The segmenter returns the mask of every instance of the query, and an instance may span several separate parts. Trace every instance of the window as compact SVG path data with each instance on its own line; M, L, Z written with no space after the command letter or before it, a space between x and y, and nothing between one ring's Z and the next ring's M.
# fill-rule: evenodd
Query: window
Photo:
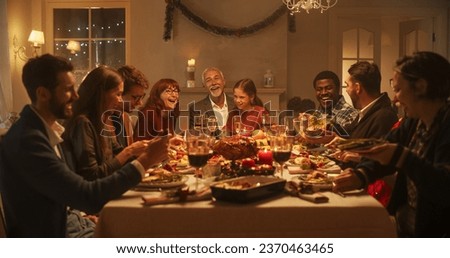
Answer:
M50 8L51 18L51 36L53 40L52 50L54 54L68 58L74 64L76 80L78 84L90 70L100 65L107 65L117 68L127 63L127 29L128 25L127 18L127 6L122 2L116 4L109 2L100 4L81 1L80 3L56 4ZM79 50L73 51L67 49L69 42L73 42L79 45Z
M343 32L342 41L342 80L344 81L348 74L347 72L351 65L359 61L363 61L374 62L374 33L364 29L360 28L355 28Z

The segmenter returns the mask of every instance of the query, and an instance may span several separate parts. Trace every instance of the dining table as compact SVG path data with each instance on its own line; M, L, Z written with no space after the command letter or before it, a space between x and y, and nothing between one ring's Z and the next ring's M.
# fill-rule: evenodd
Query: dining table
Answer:
M364 191L355 191L342 194L329 191L321 192L324 196L328 197L328 201L321 203L312 202L281 192L260 200L243 203L239 203L217 200L213 198L197 201L181 202L153 205L144 205L143 196L158 196L164 194L164 189L151 189L145 191L135 189L127 192L120 198L108 202L100 212L99 219L95 232L95 237L120 238L226 238L234 237L243 238L255 237L262 238L387 238L397 237L395 225L384 207L375 199ZM194 187L195 178L190 174L186 184ZM282 176L288 181L295 177L287 172Z

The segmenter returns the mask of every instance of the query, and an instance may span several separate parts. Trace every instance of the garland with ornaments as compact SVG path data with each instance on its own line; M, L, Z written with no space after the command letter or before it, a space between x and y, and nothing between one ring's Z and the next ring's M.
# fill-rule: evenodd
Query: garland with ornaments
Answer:
M250 35L259 31L267 27L275 22L280 17L287 12L287 7L283 4L270 15L264 19L251 25L238 28L231 28L209 24L207 21L195 14L179 0L166 0L166 7L164 31L163 39L167 41L171 39L172 30L173 26L173 17L175 8L178 8L185 17L198 26L208 31L217 35L227 36L231 36L240 37ZM295 24L295 15L288 15L288 29L291 33L296 31Z

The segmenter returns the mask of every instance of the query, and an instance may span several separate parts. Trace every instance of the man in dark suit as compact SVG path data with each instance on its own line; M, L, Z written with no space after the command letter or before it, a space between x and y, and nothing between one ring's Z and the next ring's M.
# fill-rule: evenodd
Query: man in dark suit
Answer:
M152 141L145 152L137 158L109 176L95 181L87 181L71 170L67 164L60 144L62 140L60 136L64 129L56 120L69 118L72 114L72 103L79 97L74 88L75 84L72 64L65 59L48 54L30 59L23 68L22 79L31 100L31 105L26 105L20 114L20 118L9 130L2 140L0 148L0 190L3 201L7 227L7 233L9 237L66 237L67 206L91 213L97 213L111 199L120 197L123 193L140 182L147 168L158 163L167 158L168 137Z
M391 104L391 101L386 92L381 94L381 75L378 67L376 64L365 61L361 61L352 65L348 71L349 75L345 81L346 86L346 90L352 101L354 107L360 111L354 127L350 135L350 138L380 138L387 134L398 120L397 115Z
M211 67L204 70L202 74L202 81L204 86L209 90L209 94L203 99L199 101L193 102L189 104L189 129L193 129L194 127L196 117L203 115L206 117L215 117L218 125L219 130L225 126L228 116L229 111L231 111L234 106L234 102L233 97L226 95L224 91L225 85L226 82L222 72L217 68Z

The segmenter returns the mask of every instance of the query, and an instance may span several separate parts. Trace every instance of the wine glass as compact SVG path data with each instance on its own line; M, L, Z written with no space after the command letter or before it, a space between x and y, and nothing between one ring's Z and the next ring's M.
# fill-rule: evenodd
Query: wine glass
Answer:
M271 135L275 135L276 133L276 125L278 125L278 116L270 116L270 114L265 114L262 119L262 124L263 130L266 134Z
M206 123L207 129L210 135L213 136L214 136L218 128L218 123L216 117L212 116L210 117L208 117Z
M237 115L232 118L232 126L234 134L240 134L241 130L242 132L242 128L241 117L238 115Z
M200 116L195 116L194 119L194 130L200 132L201 132L202 128L203 120L203 115L198 115Z
M284 163L290 159L293 142L293 137L289 136L285 134L277 134L279 135L272 136L270 139L270 144L272 152L273 158L279 165L278 171L280 175L280 177L284 177L283 176Z
M206 165L212 154L211 143L211 137L205 134L194 135L189 133L186 138L187 149L189 164L196 169L195 175L196 179L196 184L195 188L198 189L198 184L199 178L202 174L202 168Z

